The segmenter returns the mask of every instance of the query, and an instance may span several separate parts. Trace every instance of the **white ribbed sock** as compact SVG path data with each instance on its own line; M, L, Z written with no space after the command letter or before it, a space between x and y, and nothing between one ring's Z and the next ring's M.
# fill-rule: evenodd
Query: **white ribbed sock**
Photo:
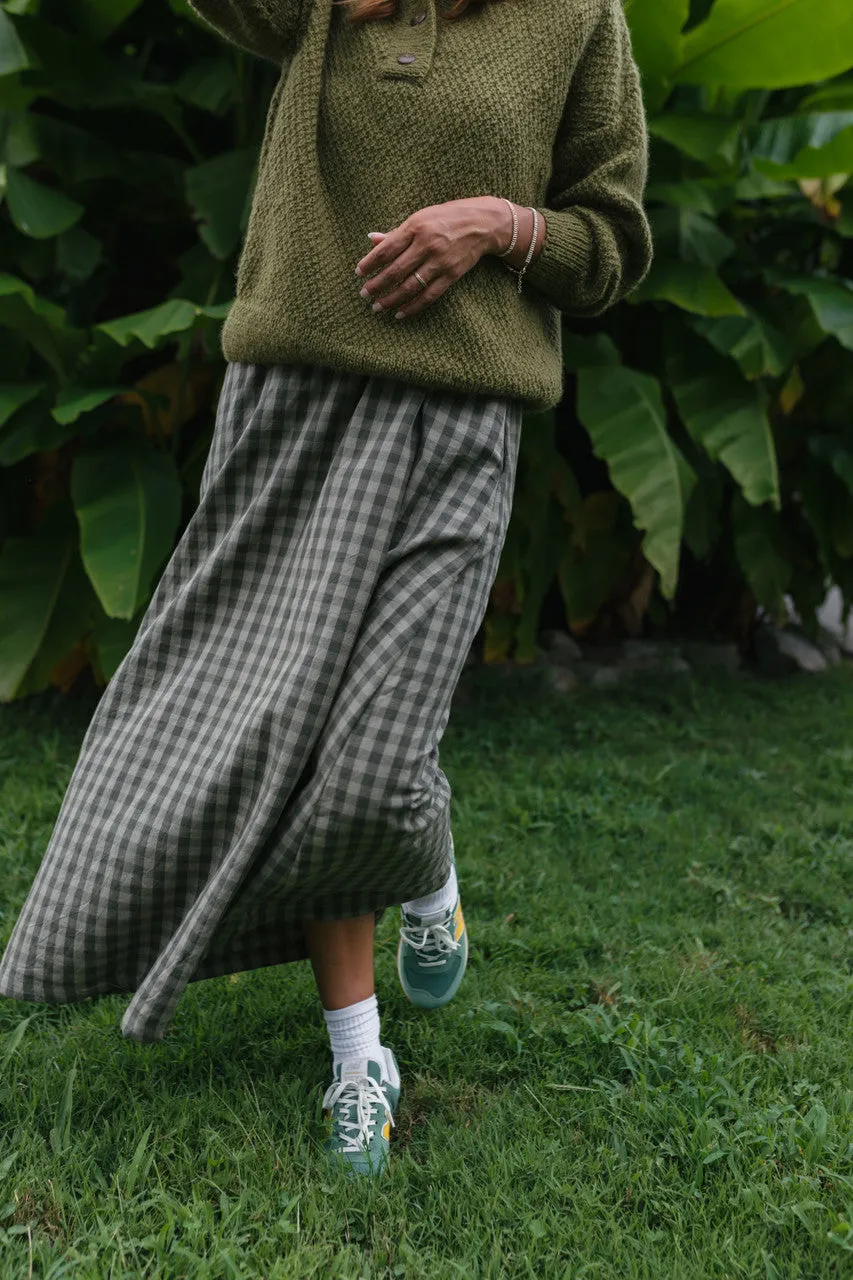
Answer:
M444 886L432 893L402 904L405 913L423 918L434 916L441 916L455 907L458 895L458 883L455 865L451 864L450 876Z
M375 993L366 999L341 1009L333 1010L322 1010L329 1035L333 1058L333 1072L339 1063L348 1059L370 1059L382 1063L385 1059L380 1040L380 1022L377 999Z

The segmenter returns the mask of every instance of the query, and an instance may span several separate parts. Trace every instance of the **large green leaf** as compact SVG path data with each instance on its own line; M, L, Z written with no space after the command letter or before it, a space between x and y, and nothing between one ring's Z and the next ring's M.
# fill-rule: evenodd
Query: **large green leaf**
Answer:
M784 336L767 319L748 307L743 316L713 318L697 317L692 321L693 328L704 337L723 355L728 355L737 362L745 376L750 379L781 376L793 362L793 352Z
M142 620L144 609L140 610L131 620L104 617L98 620L93 628L91 637L95 647L101 676L106 681L110 680L131 647Z
M188 201L200 223L199 235L213 256L220 260L226 260L235 252L241 240L246 206L252 191L252 180L257 159L257 149L253 147L240 150L229 151L186 172L186 189Z
M182 490L173 458L141 440L117 447L78 452L74 459L71 481L71 494L79 521L83 562L106 614L129 620L149 593L154 577L172 549L181 514Z
M7 13L15 15L38 14L40 10L43 0L2 0L3 7Z
M670 111L665 114L649 118L648 125L650 135L669 143L692 158L707 164L717 159L731 165L736 157L741 128L740 122L728 116Z
M849 570L853 551L853 504L850 500L850 492L843 475L845 468L834 465L831 473L823 466L809 461L800 467L797 482L798 496L804 513L817 538L824 565L835 581L839 581L838 569ZM824 461L823 450L810 447L810 453Z
M654 109L665 99L667 82L672 72L682 61L682 32L689 16L689 0L626 0L625 11L631 31L633 52L641 72L647 106Z
M692 437L712 459L721 461L730 472L751 505L760 505L768 501L779 510L781 503L777 458L770 424L759 386L745 379L732 361L721 356L699 339L682 336L667 362L667 381L676 401L681 419Z
M607 463L613 485L630 502L637 526L644 531L644 554L661 576L661 591L669 599L675 592L686 503L696 477L669 435L660 386L655 378L628 368L603 366L581 369L578 375L578 414L591 437L595 453Z
M14 24L8 15L0 9L0 77L10 75L25 69L29 66L29 59L26 51L19 37Z
M830 436L812 436L808 442L810 451L814 457L829 464L847 489L849 494L853 497L853 455L837 438Z
M563 357L565 368L574 373L581 368L602 365L621 365L621 354L612 339L604 333L597 333L590 335L581 335L566 329L563 334Z
M834 336L846 349L853 350L853 283L839 277L809 276L800 277L779 272L767 272L768 279L790 293L806 298L817 322L825 333Z
M195 61L174 85L174 92L182 101L216 115L221 115L234 100L235 96L240 90L233 60L224 58L208 58Z
M92 615L93 593L81 568L73 518L62 501L53 508L37 531L26 536L9 538L4 542L0 556L0 701L46 688L48 671L86 632Z
M65 425L73 424L83 415L108 402L116 396L129 389L114 386L106 388L73 387L58 393L55 405L51 412L56 422Z
M813 0L716 0L708 18L685 37L683 64L674 77L684 83L722 85L732 89L770 89L804 85L845 72L853 65L853 7L848 0L822 0L818 7Z
M154 308L101 324L97 329L123 348L139 340L145 346L154 350L162 341L191 328L201 316L220 320L228 310L225 306L202 307L184 299L172 299Z
M722 527L724 492L724 473L721 467L713 463L697 449L697 457L692 461L698 477L698 483L694 486L686 507L685 517L684 540L695 558L701 562L712 554L720 539Z
M0 108L0 160L11 169L25 168L42 158L35 118L25 110L13 111ZM6 185L8 170L2 179L2 186Z
M671 181L650 182L646 188L645 199L647 203L658 202L714 217L730 206L735 201L731 184L722 184L714 179L695 179L679 178Z
M591 625L602 607L624 578L636 546L636 532L632 529L624 531L620 517L623 504L620 500L605 528L586 528L581 542L574 538L563 541L558 573L558 583L569 624L574 631L581 632ZM597 503L601 507L605 499L615 494L591 494L584 505L588 508Z
M799 102L799 109L804 112L820 112L853 111L853 76L835 80L819 87Z
M775 618L785 614L784 597L792 577L792 571L787 542L780 518L769 506L754 507L737 492L732 505L732 521L735 551L737 560L757 602L769 611Z
M56 249L57 269L65 274L70 284L78 284L89 279L103 260L103 246L100 241L80 226L75 226L57 238Z
M77 223L84 214L84 207L53 188L46 187L18 169L11 168L7 171L6 184L6 201L14 225L25 235L39 239L57 236Z
M644 78L665 79L671 70L681 63L682 32L689 16L690 0L626 0L625 11L631 32L633 52Z
M774 200L785 201L790 209L790 203L796 194L789 180L782 181L773 178L752 167L734 183L734 194L737 201L741 203L769 202Z
M522 521L525 537L517 559L524 590L515 634L515 660L522 663L531 662L535 659L542 603L556 577L561 552L567 533L563 512L552 496L552 476L559 463L563 461L555 446L555 419L552 410L526 416L522 440L520 463L527 473L527 482L517 494L518 508L517 517Z
M20 408L32 400L44 390L45 384L41 383L21 383L17 384L0 384L0 427L4 425Z
M743 315L743 308L711 267L660 257L653 264L648 276L631 295L631 302L638 303L644 301L665 301L697 315L715 317L720 316Z
M716 269L734 253L736 247L734 241L724 234L712 218L688 208L672 206L650 210L650 216L656 252L668 259L678 259Z
M853 112L841 112L780 117L763 123L757 132L751 149L753 162L760 171L780 180L793 180L830 177L835 174L853 172Z
M0 428L0 466L10 466L35 453L58 448L68 440L69 433L65 427L57 423L50 414L47 397L39 397L24 406Z
M39 297L28 284L8 274L0 273L0 324L24 335L41 356L63 378L67 377L71 365L86 343L85 334L69 325L62 309L53 303Z

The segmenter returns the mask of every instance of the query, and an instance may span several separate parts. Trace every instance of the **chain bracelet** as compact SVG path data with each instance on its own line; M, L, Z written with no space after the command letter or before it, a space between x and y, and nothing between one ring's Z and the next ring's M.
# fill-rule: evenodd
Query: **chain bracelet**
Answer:
M539 218L538 210L530 206L530 210L533 216L533 226L530 244L525 261L520 269L509 268L517 275L517 285L518 293L522 294L523 277L529 266L536 246L538 236Z
M519 228L519 221L517 211L515 205L505 197L500 197L509 205L513 220L513 232L512 239L508 248L496 256L503 258L509 256L515 247L517 240Z

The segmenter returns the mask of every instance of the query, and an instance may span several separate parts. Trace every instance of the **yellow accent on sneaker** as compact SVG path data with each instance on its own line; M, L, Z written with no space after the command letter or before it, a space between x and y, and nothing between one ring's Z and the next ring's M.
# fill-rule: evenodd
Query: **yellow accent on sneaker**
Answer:
M455 940L458 941L461 937L465 928L465 924L461 907L461 900L458 905L454 916L455 930Z

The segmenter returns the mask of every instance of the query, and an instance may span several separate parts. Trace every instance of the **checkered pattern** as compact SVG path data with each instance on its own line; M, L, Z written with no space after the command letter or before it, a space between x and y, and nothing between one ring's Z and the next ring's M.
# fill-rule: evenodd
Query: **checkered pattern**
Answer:
M450 787L437 758L452 695L487 604L509 518L522 417L519 400L420 388L392 379L300 363L267 367L235 363L228 365L198 505L155 590L133 644L101 696L86 734L45 855L0 963L0 994L30 1001L64 1003L108 992L134 992L120 1025L123 1035L141 1042L163 1039L187 982L305 957L300 919L343 919L434 892L447 878Z

